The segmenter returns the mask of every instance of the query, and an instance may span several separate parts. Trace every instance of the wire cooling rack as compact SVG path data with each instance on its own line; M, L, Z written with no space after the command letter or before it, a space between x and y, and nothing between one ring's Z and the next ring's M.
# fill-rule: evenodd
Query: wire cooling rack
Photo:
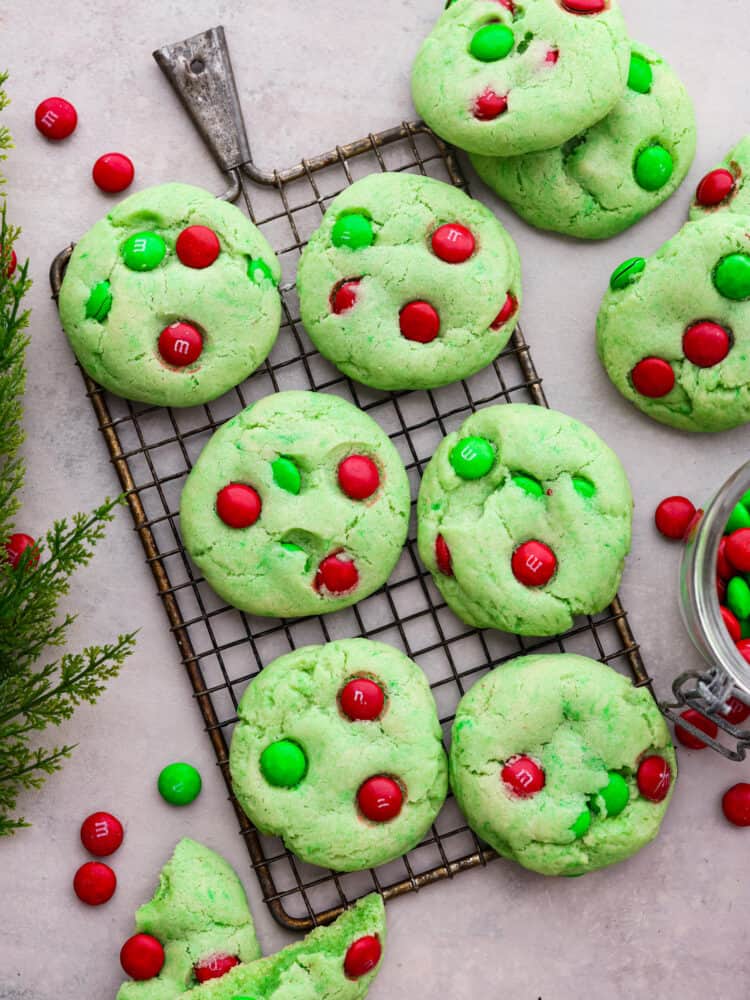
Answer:
M227 788L266 901L275 919L287 928L305 930L335 918L350 902L375 889L388 900L487 863L496 856L471 833L453 799L449 799L424 842L399 860L374 870L340 875L305 864L285 850L280 840L263 836L249 823L232 793L228 764L228 746L239 700L248 682L272 659L300 646L356 635L387 642L407 652L428 675L447 739L458 699L487 670L527 651L576 652L629 671L638 685L651 684L619 599L598 616L583 618L563 637L535 640L466 627L448 609L417 556L414 510L406 547L386 587L353 607L332 615L296 620L273 620L252 617L223 604L193 567L181 543L178 512L181 489L195 459L216 429L240 409L273 391L304 388L341 395L371 415L389 434L407 466L414 499L422 472L441 439L478 407L508 401L548 405L520 328L496 362L470 379L438 390L388 393L368 389L345 378L314 350L301 324L294 281L299 254L331 200L355 179L377 171L401 171L425 174L468 190L454 156L422 123L405 124L302 162L288 170L265 173L253 165L248 154L231 169L229 197L240 197L252 219L277 252L282 265L283 326L269 360L243 384L211 404L184 410L138 405L108 394L83 374L86 389L127 499ZM185 86L210 68L218 47L222 74L232 73L221 28L169 48L179 51ZM71 252L71 246L52 263L51 284L56 296Z

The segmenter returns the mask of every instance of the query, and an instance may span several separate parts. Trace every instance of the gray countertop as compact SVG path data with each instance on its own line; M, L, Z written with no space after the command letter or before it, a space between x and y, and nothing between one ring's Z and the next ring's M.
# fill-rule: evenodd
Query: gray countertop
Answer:
M55 253L90 226L111 204L89 180L96 156L114 149L129 153L137 165L137 186L182 179L219 191L223 181L150 57L152 49L218 23L226 26L256 160L277 167L413 116L408 85L410 63L440 6L427 0L381 0L377 5L340 0L260 2L135 0L126 5L36 0L0 11L1 64L11 69L9 122L18 145L7 164L11 218L25 229L19 250L31 258L33 314L26 417L28 474L19 529L37 535L57 517L93 505L117 486L48 292L46 270ZM77 577L67 605L81 614L72 638L81 645L139 625L138 651L96 708L82 708L58 738L81 743L74 758L42 791L21 802L34 828L0 844L0 897L4 931L0 945L0 997L10 1000L62 1000L112 996L121 977L117 953L174 842L186 833L221 851L244 875L265 952L273 951L292 938L275 925L262 902L150 576L124 510L89 568ZM730 764L712 753L681 753L682 779L659 840L632 861L580 880L544 880L503 861L389 905L389 949L372 997L549 1000L729 996L748 973L747 945L750 905L745 876L749 833L728 826L719 810L720 795L734 781L750 780L750 764ZM592 321L612 266L631 255L650 253L681 226L696 181L748 130L750 45L745 4L737 0L709 6L696 0L623 0L632 35L665 55L686 81L697 105L700 150L688 182L669 204L629 232L603 245L581 245L533 231L488 196L521 248L525 287L524 328L552 405L591 424L619 453L636 494L635 542L621 591L648 666L662 695L675 674L698 663L678 619L676 583L679 550L659 540L651 525L657 500L676 491L702 502L748 455L747 429L712 437L689 436L652 423L625 404L606 379L595 357ZM72 897L71 878L85 857L77 837L81 819L95 809L112 810L128 825L124 847L113 858L120 885L112 902L99 909L84 908ZM190 759L203 771L205 792L189 810L170 809L160 801L153 785L160 766L170 759ZM81 124L70 142L49 145L32 128L37 101L58 92L77 104Z

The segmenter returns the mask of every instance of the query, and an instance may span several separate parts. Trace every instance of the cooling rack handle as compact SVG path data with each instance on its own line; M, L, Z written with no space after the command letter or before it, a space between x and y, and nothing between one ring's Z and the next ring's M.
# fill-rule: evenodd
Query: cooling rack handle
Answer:
M223 26L218 26L179 42L155 50L153 56L170 83L210 151L223 171L230 172L251 161L251 154Z

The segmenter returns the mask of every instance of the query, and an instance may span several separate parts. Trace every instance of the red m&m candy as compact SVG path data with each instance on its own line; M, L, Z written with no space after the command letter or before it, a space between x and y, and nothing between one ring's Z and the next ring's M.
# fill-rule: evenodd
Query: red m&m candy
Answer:
M722 715L730 724L735 726L739 725L747 719L750 715L750 706L741 701L738 697L732 696L728 701Z
M199 984L215 979L221 978L235 967L240 964L239 958L226 954L216 954L203 959L195 963L193 969L195 977Z
M316 576L314 586L318 590L324 589L333 594L342 594L353 590L358 583L359 575L355 563L350 560L344 559L339 555L329 555L320 564Z
M186 367L196 362L202 353L203 341L200 332L191 324L181 321L172 324L164 329L160 335L158 343L159 353L165 362L175 367Z
M658 755L652 755L645 758L639 766L637 774L637 782L641 795L650 801L658 803L665 799L671 786L672 776L670 765L664 758Z
M512 293L508 291L506 300L501 310L491 324L491 329L496 330L501 328L515 313L518 307L518 301Z
M736 647L741 656L750 664L750 639L742 639L736 643Z
M105 154L97 159L92 169L92 177L97 186L103 191L109 193L117 193L123 191L132 183L134 176L134 166L131 160L123 154L114 152Z
M718 725L694 709L689 709L681 713L680 717L694 727L704 732L714 740L718 734ZM677 723L675 729L675 735L679 742L691 749L705 749L708 745L699 738Z
M606 0L562 0L562 7L568 12L581 15L588 15L600 13L606 9Z
M724 624L732 639L736 644L741 638L741 627L738 619L730 609L722 605L720 610Z
M505 112L508 107L508 99L506 95L500 95L488 88L474 100L473 114L476 119L482 121L490 121L495 119Z
M220 244L217 234L211 229L201 225L194 225L182 230L177 239L175 247L178 258L185 266L196 269L203 269L208 267L218 258L220 251Z
M452 562L452 558L450 550L443 536L438 534L435 544L435 552L437 564L440 572L447 576L453 576Z
M437 257L447 263L456 264L464 262L470 258L475 251L476 243L474 236L469 229L458 223L451 223L440 226L433 234L431 240L432 249Z
M361 500L367 499L376 492L380 484L380 477L378 468L374 461L365 455L352 455L343 460L339 465L337 474L340 488L350 499Z
M656 357L649 357L640 361L633 369L631 373L631 378L634 388L639 394L651 398L660 398L666 395L673 389L675 382L675 376L672 367L666 360Z
M122 825L118 819L112 815L105 812L95 812L87 817L83 822L80 831L81 841L86 850L98 857L109 856L119 848L123 841L124 833Z
M350 279L336 286L331 296L331 309L334 314L339 315L352 309L356 303L357 295L357 288L361 279Z
M378 937L369 934L353 942L348 948L344 962L344 968L346 976L351 979L358 979L373 970L379 962L382 954L382 948Z
M750 572L750 528L740 528L731 533L727 538L725 552L726 557L732 567L742 572Z
M514 575L519 582L529 587L536 587L545 585L553 576L557 567L557 561L555 555L549 547L539 541L531 540L518 547L513 554L511 561L511 567Z
M65 99L58 97L50 97L41 102L37 107L35 113L35 125L39 132L49 139L57 141L67 138L75 130L78 118L75 107Z
M5 546L6 557L12 568L17 569L26 550L32 550L27 558L27 565L33 567L37 565L39 561L39 553L37 548L35 539L27 534L21 533L14 533L8 540Z
M231 528L242 529L249 527L256 523L261 514L262 504L259 494L253 487L242 483L230 483L217 494L216 505L216 511L221 520Z
M683 350L687 359L692 363L701 368L709 368L719 363L727 357L732 343L731 337L727 330L718 324L708 321L701 321L690 326L686 331L683 337Z
M15 250L11 249L9 261L6 271L6 277L11 278L15 272L17 267L18 259Z
M731 787L724 795L722 801L722 809L726 818L734 825L742 827L750 826L750 783L738 783Z
M365 677L358 677L349 681L342 690L340 696L340 702L342 710L346 716L355 721L373 721L381 715L384 705L384 693L382 689L375 681Z
M672 496L661 501L655 512L655 524L660 533L666 537L672 539L679 540L684 538L696 513L696 509L688 498L680 496Z
M530 797L543 789L546 781L545 774L541 767L530 757L522 755L510 759L503 767L501 771L501 778L504 783L509 786L517 797Z
M408 340L425 344L431 342L438 336L440 328L440 319L436 310L426 301L417 300L406 305L401 311L399 317L399 324L402 335Z
M717 169L709 173L700 181L696 193L696 200L699 205L706 207L713 207L724 201L733 193L735 186L735 179L731 172L725 169Z
M545 63L554 65L558 62L560 53L558 49L551 49L547 51L545 58Z
M357 794L357 800L359 808L363 815L372 822L387 822L398 816L402 808L403 802L403 792L399 783L389 777L381 775L369 778L360 787Z
M92 906L100 905L108 901L113 895L116 889L116 877L114 871L107 865L101 862L87 862L80 867L74 877L73 887L77 896L82 902Z
M165 957L164 950L160 942L151 935L140 933L128 939L123 946L120 953L120 962L125 973L135 980L140 981L151 979L158 975L164 965Z
M719 544L717 560L717 572L720 578L726 581L730 579L735 574L727 558L726 553L727 536L723 536Z

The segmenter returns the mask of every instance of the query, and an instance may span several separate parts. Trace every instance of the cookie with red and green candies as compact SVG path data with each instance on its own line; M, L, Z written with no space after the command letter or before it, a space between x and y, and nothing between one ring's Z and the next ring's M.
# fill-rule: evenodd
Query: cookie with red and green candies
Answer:
M472 163L483 181L531 225L584 239L606 239L622 231L665 202L682 183L692 163L696 146L696 126L692 102L682 82L663 59L643 45L633 44L626 92L608 115L595 125L554 149L505 158L472 155Z
M626 475L616 455L589 427L563 414L542 407L519 404L501 404L476 411L454 432L444 438L424 472L418 500L418 542L420 555L449 607L462 621L480 628L495 628L524 635L549 636L569 629L577 615L598 613L614 599L630 545L633 501Z
M301 257L297 279L302 320L316 348L346 375L369 386L385 390L432 388L468 377L489 364L506 345L516 325L521 297L520 261L514 242L489 209L454 187L431 178L405 173L382 173L363 178L341 193L332 203Z
M263 834L280 836L288 849L306 862L339 871L352 871L385 864L417 846L436 818L447 794L447 764L435 702L423 671L403 653L391 646L362 639L348 639L296 650L275 660L251 681L240 702L230 750L230 767L234 791L247 816Z
M386 581L399 559L407 534L410 509L410 488L404 464L390 439L371 417L339 396L305 391L286 391L263 398L225 423L207 442L185 483L180 502L180 524L184 546L213 589L229 604L254 615L284 618L323 614L344 608L370 595Z
M380 968L386 939L385 911L382 897L373 893L361 899L329 926L316 928L300 942L293 943L275 954L251 963L239 965L223 977L195 987L183 995L183 1000L361 1000L367 993Z
M135 919L137 936L129 941L123 955L123 963L132 975L143 977L156 968L158 961L152 964L153 952L161 950L164 962L155 974L123 983L117 994L117 1000L168 1000L242 963L255 962L261 955L244 890L235 872L222 857L200 843L186 838L180 841L160 875L159 885L152 899L137 909Z
M717 212L687 224L649 258L635 257L624 262L613 272L597 318L597 344L599 356L613 384L630 402L655 420L679 429L701 432L722 431L750 421L750 218L730 212Z
M727 155L720 165L707 173L698 184L690 212L690 220L696 220L723 211L750 216L750 187L746 184L747 172L750 168L750 136L745 136Z
M412 70L412 95L417 112L440 137L466 151L489 156L515 156L559 146L606 116L622 96L628 75L630 44L617 0L458 0L450 4L420 49Z
M675 755L666 723L650 693L602 663L572 653L524 656L488 673L475 684L459 704L453 726L450 759L450 785L473 831L499 853L532 870L545 875L579 875L629 858L655 838L670 801L677 772Z
M119 396L156 405L186 407L212 401L248 377L267 357L280 329L279 263L268 242L239 209L202 189L182 184L167 184L137 192L117 205L80 240L71 255L59 297L60 318L79 362L90 378Z

